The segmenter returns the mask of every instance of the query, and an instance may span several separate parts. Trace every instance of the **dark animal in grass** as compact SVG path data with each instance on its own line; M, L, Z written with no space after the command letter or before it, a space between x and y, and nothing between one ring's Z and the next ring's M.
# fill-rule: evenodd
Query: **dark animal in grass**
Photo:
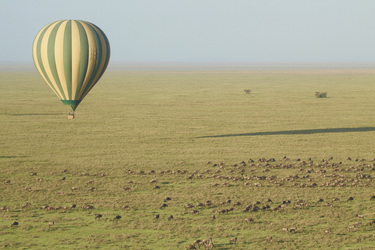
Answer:
M270 208L270 206L268 204L267 206L263 206L262 209L263 211Z
M20 224L18 222L14 222L10 225L14 226L18 226Z
M194 250L195 248L195 250L198 248L194 247L196 246L191 244L185 249L190 250Z
M194 205L188 203L187 205L186 203L184 207L187 208L185 209L192 208L194 207Z
M92 209L95 208L91 205L86 205L88 204L84 205L83 204L82 209L83 209L90 210L88 209Z
M48 226L49 224L49 231L51 227L54 226L55 222L54 224L54 221L50 221L52 222L49 222Z
M235 237L229 240L231 241L228 243L232 244L236 244L237 240L237 237Z
M159 213L158 215L157 213L154 217L155 220L159 219L160 217Z
M228 209L224 209L220 211L219 210L219 214L223 214L228 213L229 210Z
M198 208L200 208L204 206L204 204L202 203L200 203L195 206Z
M199 211L197 210L193 210L189 212L192 214L196 214L195 215L199 214Z
M113 221L117 221L122 218L120 215L119 215L115 216L115 217Z
M195 240L193 244L196 245L200 246L199 245L201 244L202 240L198 239L199 240Z
M9 207L3 206L4 207L0 207L0 210L4 210L8 212L10 209Z
M95 220L98 219L102 218L102 214L96 214L95 219Z
M247 218L246 217L245 222L248 223L254 222L254 219L252 218Z
M164 203L164 204L161 205L160 208L161 209L168 207L168 205Z
M173 215L170 215L168 218L168 220L173 220L174 219Z
M271 242L272 240L272 236L270 236L266 238L267 242Z
M164 200L164 202L170 201L172 199L170 197L166 197Z
M26 204L22 205L22 208L27 208L31 207L31 203L30 202L26 202Z
M207 249L213 248L214 246L212 240L212 238L207 239L203 240L202 240L200 244L201 245L202 245Z

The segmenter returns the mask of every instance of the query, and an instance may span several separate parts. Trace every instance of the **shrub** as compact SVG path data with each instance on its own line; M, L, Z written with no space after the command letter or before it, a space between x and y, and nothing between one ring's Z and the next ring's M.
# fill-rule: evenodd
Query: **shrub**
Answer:
M326 98L327 96L327 92L315 92L315 96L318 98Z

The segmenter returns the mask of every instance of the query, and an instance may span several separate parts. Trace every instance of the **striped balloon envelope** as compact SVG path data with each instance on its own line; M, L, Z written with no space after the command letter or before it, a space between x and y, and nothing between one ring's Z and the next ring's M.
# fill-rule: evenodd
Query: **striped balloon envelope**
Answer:
M102 30L93 24L85 21L77 20L64 20L53 22L42 28L36 36L33 43L32 53L34 62L37 69L44 80L65 105L70 105L74 112L80 103L102 76L108 66L110 55L110 47L108 39Z

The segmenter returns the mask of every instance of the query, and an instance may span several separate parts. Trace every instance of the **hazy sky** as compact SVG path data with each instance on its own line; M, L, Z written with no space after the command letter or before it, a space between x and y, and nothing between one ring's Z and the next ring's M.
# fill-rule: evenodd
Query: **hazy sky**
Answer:
M97 25L106 33L111 45L111 62L224 62L275 63L375 63L375 0L105 0L65 0L61 1L45 0L0 0L0 62L8 61L15 62L32 62L31 49L34 37L42 27L53 21L67 19L77 19L89 21Z

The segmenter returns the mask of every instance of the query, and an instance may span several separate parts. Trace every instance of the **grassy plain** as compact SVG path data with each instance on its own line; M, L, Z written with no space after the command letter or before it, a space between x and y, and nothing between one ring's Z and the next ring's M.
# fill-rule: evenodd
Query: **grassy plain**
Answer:
M375 243L374 200L370 199L375 193L372 178L374 174L375 142L374 110L375 104L375 68L344 69L336 68L309 69L225 68L188 69L182 68L147 70L126 67L108 71L77 109L75 120L67 120L68 108L61 103L35 71L11 70L0 70L0 169L0 247L23 248L88 248L184 249L195 240L211 238L217 249L242 248L371 248ZM257 202L260 211L244 212L244 208ZM328 98L315 98L314 91L328 92ZM282 228L296 228L296 232L283 232ZM229 239L237 237L236 245L229 244ZM234 210L224 214L218 212L230 208ZM252 89L251 94L244 94L243 89ZM213 205L198 206L209 200ZM117 221L112 220L117 214L123 217ZM253 218L254 222L246 223L245 218ZM93 205L93 209L81 208L86 205ZM185 208L185 204L193 204L194 208ZM95 214L102 214L103 218L95 219ZM266 163L262 158L275 160ZM278 209L287 200L292 201ZM19 222L18 226L10 225L15 221ZM56 222L52 227L47 224L52 221ZM68 208L75 203L77 208Z

